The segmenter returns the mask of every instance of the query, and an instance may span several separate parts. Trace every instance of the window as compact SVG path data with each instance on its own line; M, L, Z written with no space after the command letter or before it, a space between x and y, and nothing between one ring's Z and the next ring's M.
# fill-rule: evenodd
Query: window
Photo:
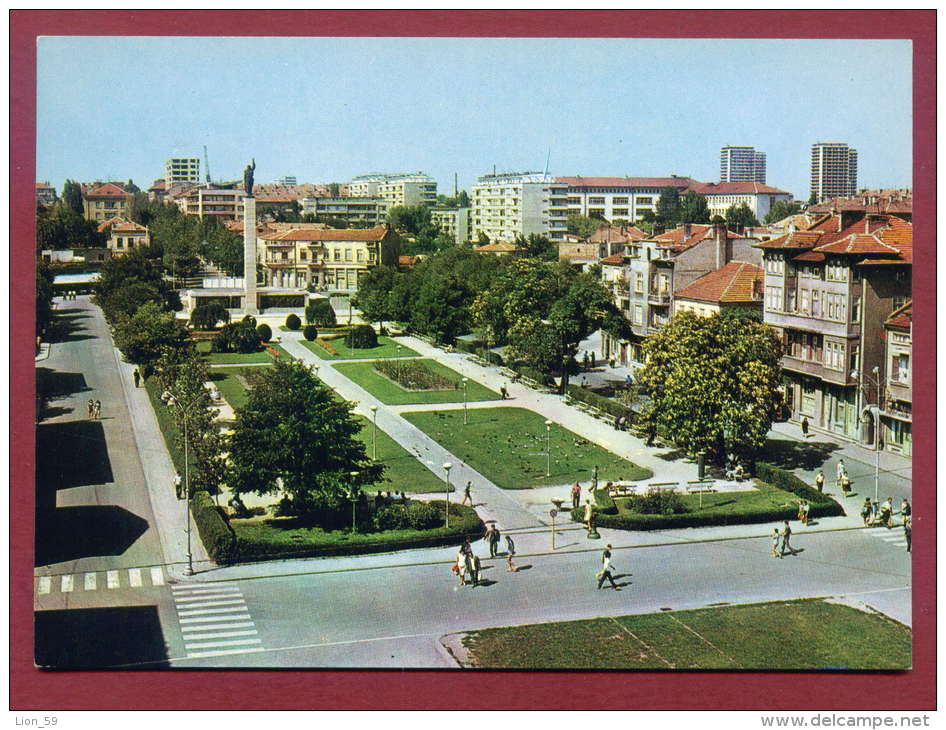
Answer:
M847 281L847 267L843 264L836 261L829 261L825 268L827 281Z
M628 208L613 208L613 215L617 217L620 216L628 216Z
M770 286L766 288L765 308L770 311L781 311L782 307L782 291L780 287Z
M800 410L802 414L814 416L817 388L814 379L805 378L802 383L801 406Z
M344 250L344 259L347 263L348 262L352 261L352 251L349 247Z
M300 260L305 261L307 260L307 252L303 249L300 253Z
M612 201L612 205L628 205L628 197L615 197Z
M641 272L637 272L635 278L635 293L643 293L644 289L644 274Z
M855 371L859 370L859 345L853 345L852 344L848 371Z
M356 253L357 253L357 257L356 257L358 262L364 262L365 258L365 253L363 249L358 249Z
M765 262L765 269L767 273L782 275L784 272L784 259L779 256L767 256Z
M845 351L844 344L839 342L826 342L825 348L824 366L829 369L840 371L844 369Z
M810 290L806 289L800 289L800 295L799 310L807 315L810 311Z
M337 248L333 250L333 261L337 262L341 261L341 250Z
M894 296L893 299L893 311L895 311L903 306L906 302L906 297L902 296Z
M602 205L605 203L605 199L602 197L590 197L588 201L590 205Z
M653 197L638 197L635 202L639 205L651 205L653 202Z
M810 313L812 317L821 317L821 300L822 292L818 290L813 290L811 293L811 311Z
M643 325L643 310L642 305L635 305L634 309L633 320L634 325Z
M853 296L851 303L851 323L858 323L860 320L861 302L861 298L858 296Z
M909 382L910 377L909 362L909 355L901 353L893 356L891 366L891 379L896 382L905 383Z
M116 244L118 249L122 249L123 247L123 239L119 237L119 238L116 239Z

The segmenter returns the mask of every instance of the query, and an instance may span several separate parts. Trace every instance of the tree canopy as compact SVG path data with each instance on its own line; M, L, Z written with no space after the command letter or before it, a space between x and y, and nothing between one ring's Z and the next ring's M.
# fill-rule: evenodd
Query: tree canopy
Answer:
M738 206L734 203L727 209L725 218L729 229L741 233L747 227L760 225L759 222L752 211L746 203L742 202Z
M679 220L672 223L673 227L680 223L686 224L691 223L705 224L710 222L710 212L706 196L697 193L691 190L684 195L680 202L680 213Z
M600 226L608 222L602 217L593 217L585 216L575 212L567 213L566 224L566 229L569 234L585 238L590 237L597 229Z
M361 426L352 413L352 404L337 399L332 391L315 376L311 368L299 361L286 362L278 361L273 366L250 376L252 386L245 405L236 409L236 420L230 442L231 468L227 482L236 494L254 493L262 495L283 492L289 497L297 513L306 513L337 505L346 493L346 486L372 484L381 478L383 465L370 461L364 443L356 438Z
M789 216L797 214L801 211L801 206L798 202L792 201L777 200L772 205L769 211L764 218L764 224L770 224L779 221Z
M69 210L78 215L83 215L84 213L81 188L80 184L68 178L64 183L62 191L62 199Z
M660 432L692 454L703 449L720 464L728 453L751 455L763 447L774 416L781 377L780 358L782 354L781 344L769 326L745 317L716 315L701 317L689 312L675 314L670 322L647 340L644 346L645 366L637 371L636 382L648 400L640 415L641 427L654 432Z
M184 347L188 339L186 329L175 318L172 314L166 311L156 301L147 301L138 307L132 315L118 314L113 322L114 343L122 353L126 361L141 366L144 372L148 373L166 348L177 349Z

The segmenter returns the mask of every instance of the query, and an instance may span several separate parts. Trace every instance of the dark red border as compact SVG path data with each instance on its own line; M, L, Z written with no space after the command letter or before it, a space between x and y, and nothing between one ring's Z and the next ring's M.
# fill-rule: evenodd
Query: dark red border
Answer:
M935 409L935 53L936 11L267 11L11 11L11 452L11 707L18 710L153 709L613 709L915 710L935 708ZM33 225L35 165L35 48L38 35L192 35L198 32L205 35L256 36L709 37L772 38L912 38L914 46L914 198L917 264L914 268L915 346L914 389L931 406L917 410L914 417L914 510L919 517L915 524L914 585L914 670L884 676L827 674L687 674L463 673L409 672L285 672L39 673L32 665L33 418L33 304Z

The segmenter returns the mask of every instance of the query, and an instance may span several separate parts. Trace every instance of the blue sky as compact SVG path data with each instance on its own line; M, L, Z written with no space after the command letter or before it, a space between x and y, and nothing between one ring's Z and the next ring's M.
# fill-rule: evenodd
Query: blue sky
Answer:
M440 192L452 192L454 172L465 189L495 166L498 171L545 169L548 150L552 175L688 175L704 181L718 180L720 146L749 144L767 153L767 182L807 199L809 147L815 141L843 141L859 150L859 187L902 187L912 185L911 45L909 41L816 40L477 39L45 37L38 42L37 177L61 189L64 179L133 179L143 189L163 174L163 161L170 156L202 156L207 145L213 179L238 179L250 158L255 156L257 183L293 174L302 182L343 182L366 172L425 171L438 180Z

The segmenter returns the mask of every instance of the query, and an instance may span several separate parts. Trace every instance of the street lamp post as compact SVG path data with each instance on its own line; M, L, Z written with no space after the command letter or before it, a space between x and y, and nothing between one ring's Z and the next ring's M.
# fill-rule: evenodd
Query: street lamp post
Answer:
M369 408L372 414L373 420L373 459L377 461L377 411L378 409L376 405L370 405Z
M445 482L446 486L445 493L446 497L445 504L445 527L449 527L449 504L450 482L449 475L452 464L448 462L443 464L443 468L445 472Z
M169 404L175 405L181 412L184 425L185 482L185 509L188 565L185 571L185 575L192 576L194 572L193 567L191 533L190 506L191 495L189 481L189 470L188 429L187 410L170 391L164 391L162 398Z
M463 387L464 397L464 425L468 425L467 402L467 389L468 379L462 376L461 381Z
M401 377L401 368L400 361L402 345L400 344L396 344L397 373L398 381Z
M880 449L880 435L882 426L880 416L880 406L881 392L883 385L883 381L879 370L879 366L872 367L873 379L865 373L863 376L876 386L876 403L873 405L875 410L874 421L874 435L875 468L874 472L875 492L875 503L879 498ZM866 400L866 392L862 381L858 384ZM856 370L851 370L851 378L857 378L858 374Z
M550 440L551 426L553 425L553 421L549 420L546 420L545 423L547 430L547 471L546 476L549 477L551 476L551 455Z
M349 474L352 479L352 482L349 486L349 498L352 504L352 533L356 532L356 506L358 493L354 481L359 475L359 471L351 471Z

